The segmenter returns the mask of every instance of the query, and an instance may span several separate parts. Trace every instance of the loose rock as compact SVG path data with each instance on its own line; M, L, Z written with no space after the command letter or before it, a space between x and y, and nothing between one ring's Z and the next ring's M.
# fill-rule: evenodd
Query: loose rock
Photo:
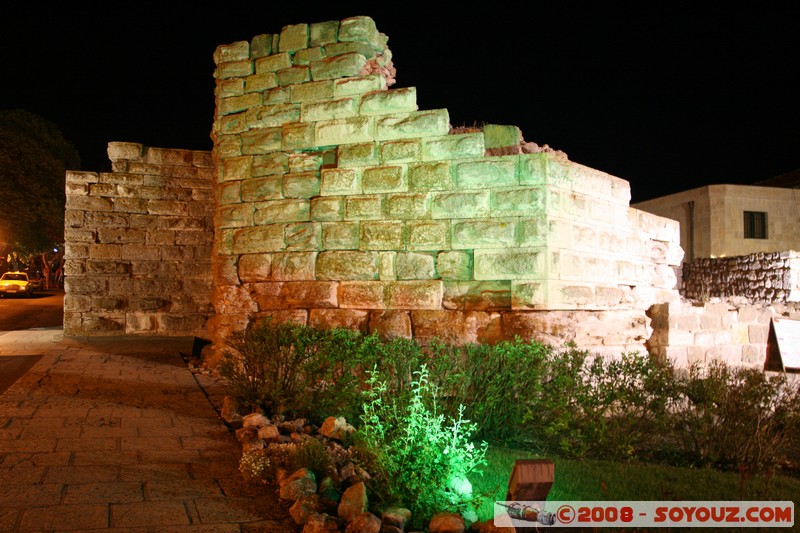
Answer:
M348 525L345 531L347 533L380 533L381 529L381 520L373 514L367 512L357 517L351 522Z
M320 514L314 514L310 515L301 533L319 533L338 532L339 530L338 521L333 517L327 514L324 513Z
M306 468L301 468L280 483L279 497L284 500L295 501L305 496L316 495L317 486L314 473Z
M362 481L351 486L343 493L338 509L338 516L349 523L362 514L367 511L368 504L367 499L366 486Z
M465 533L465 523L463 518L459 514L453 513L437 513L430 521L428 529L430 533Z

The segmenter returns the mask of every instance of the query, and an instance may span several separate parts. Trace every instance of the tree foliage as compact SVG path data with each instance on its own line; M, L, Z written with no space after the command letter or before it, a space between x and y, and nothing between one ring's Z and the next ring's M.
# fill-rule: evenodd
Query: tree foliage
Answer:
M47 249L64 240L65 171L80 169L80 158L74 146L66 140L55 124L35 114L22 110L0 110L0 207L0 244L5 243L9 249L25 254L33 253Z

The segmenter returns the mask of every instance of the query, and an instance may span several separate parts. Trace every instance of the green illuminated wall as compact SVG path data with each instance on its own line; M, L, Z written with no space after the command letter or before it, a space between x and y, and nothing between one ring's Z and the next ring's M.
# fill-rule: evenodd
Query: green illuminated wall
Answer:
M514 126L489 125L478 131L452 134L447 109L418 110L415 87L390 89L395 74L386 38L366 16L346 20L285 26L282 31L219 47L216 52L216 113L213 133L217 181L215 186L214 307L213 335L217 341L257 317L270 316L324 327L345 326L392 335L451 338L460 341L490 341L517 335L616 349L640 348L649 335L649 320L643 312L653 303L675 299L673 267L681 261L677 222L629 208L630 192L628 182L567 160L563 153L532 148Z

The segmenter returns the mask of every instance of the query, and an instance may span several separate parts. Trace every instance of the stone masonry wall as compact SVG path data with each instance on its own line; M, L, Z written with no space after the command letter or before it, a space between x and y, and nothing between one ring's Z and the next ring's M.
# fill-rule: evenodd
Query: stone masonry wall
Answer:
M395 73L386 39L367 16L342 20L285 26L279 34L265 34L216 49L216 113L213 131L215 167L214 317L209 330L218 347L227 334L265 316L325 327L344 326L423 339L435 336L463 342L489 341L521 335L558 343L568 340L602 351L642 349L651 332L645 310L653 304L676 299L674 268L682 260L677 222L629 208L630 191L628 182L568 161L560 152L532 149L514 126L491 126L480 131L452 134L447 109L418 110L415 87L392 89Z
M700 300L712 297L743 297L752 302L773 303L800 302L800 253L793 251L767 253L762 252L743 256L716 258L702 258L683 264L681 294L690 300Z
M765 360L770 321L773 317L800 320L800 307L797 303L779 304L749 303L740 298L731 300L713 298L705 303L682 301L654 305L649 312L652 319L653 334L648 342L648 349L651 355L667 358L680 367L695 363L703 364L718 360L734 365L741 365L762 368Z
M206 324L213 311L211 303L211 254L213 239L213 211L212 190L214 175L211 154L207 152L150 148L134 143L109 143L108 153L112 163L112 173L68 172L66 177L65 254L65 293L64 334L73 336L148 335L171 336L206 336Z

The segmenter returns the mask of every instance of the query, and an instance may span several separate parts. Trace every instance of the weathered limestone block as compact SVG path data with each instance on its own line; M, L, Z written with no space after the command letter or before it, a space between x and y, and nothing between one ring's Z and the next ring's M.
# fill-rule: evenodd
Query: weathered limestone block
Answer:
M369 332L377 334L384 338L391 338L395 337L410 338L412 337L411 321L409 311L389 310L383 311L372 311L369 315Z
M449 252L440 252L437 256L437 261L436 266L438 275L443 279L462 280L468 280L472 279L472 254L465 251L453 251Z
M491 219L489 220L472 220L454 221L452 225L452 247L458 249L495 248L499 246L513 247L515 243L515 231L516 225L514 219Z
M374 122L372 118L368 116L357 116L348 118L322 121L315 123L315 138L317 146L329 146L343 144L370 142L374 140L373 135Z
M284 239L287 251L302 251L317 250L321 247L322 237L322 226L318 223L297 223L295 224L287 224L284 231Z
M479 249L474 252L474 276L476 280L492 280L543 279L547 275L546 256L543 248L533 248L529 249Z
M309 42L309 24L296 24L294 25L288 25L283 27L278 40L278 48L280 52L290 52L299 50L307 47Z
M254 291L253 298L261 310L300 309L323 308L334 308L338 306L338 283L326 281L297 281L295 282L277 282L255 283L251 285Z
M117 142L108 142L107 153L109 158L112 162L120 160L139 160L142 158L143 150L143 146L137 143ZM88 175L81 173L81 179L89 176L93 173L88 173ZM77 173L71 172L70 174L73 179L77 177Z
M301 106L301 120L307 122L338 119L352 117L358 115L358 101L352 97L343 97L338 99L332 100L313 101L303 102Z
M412 250L429 250L433 251L450 249L450 225L449 221L410 221L406 223L407 235L407 249Z
M431 218L438 219L469 218L485 217L489 212L489 191L477 191L471 192L433 193L431 203Z
M311 24L309 30L309 46L317 46L329 44L337 42L339 29L339 21L325 21L327 22L313 23Z
M386 285L386 299L387 307L391 309L440 309L442 300L443 290L443 286L441 280L424 280L420 281L404 281L388 282Z
M284 236L284 226L280 224L274 224L272 225L238 229L233 235L232 253L237 254L243 254L281 251L285 249Z
M243 202L249 202L282 199L282 179L278 176L269 176L261 178L250 178L243 181L238 181L233 183L240 184L241 198Z
M386 309L387 307L384 284L379 281L342 281L339 285L338 303L340 308L351 309Z
M283 150L298 150L312 148L316 146L315 140L314 127L313 123L301 123L293 123L285 124L281 127L282 145Z
M360 94L364 94L369 92L386 89L387 85L386 79L379 74L373 74L357 77L351 77L334 80L334 96L336 97Z
M477 311L467 312L447 310L412 310L411 317L415 337L422 342L433 339L437 339L456 344L462 344L486 342L495 342L501 339L501 317L500 313L494 313Z
M370 17L364 16L358 16L345 19L341 21L338 36L338 40L343 42L362 41L370 44L376 52L381 52L386 49L387 37L378 31L374 22Z
M530 216L535 215L544 216L544 201L540 189L536 188L527 188L523 189L511 189L493 190L491 193L490 203L492 216Z
M320 194L323 196L332 196L358 194L361 192L361 187L360 174L356 169L350 168L341 168L339 169L323 169L321 172L321 187Z
M351 196L346 199L345 216L345 220L376 220L382 218L382 196L372 195L374 196Z
M384 164L389 163L401 163L418 161L421 157L421 144L419 140L415 139L407 139L405 140L388 141L381 144L380 153L380 159Z
M442 288L444 288L442 306L446 309L477 311L511 309L511 281L445 281Z
M334 79L360 75L367 63L367 59L363 55L353 52L327 58L319 61L314 61L309 64L311 76L314 81Z
M241 146L242 154L251 155L280 150L282 146L282 129L275 127L269 128L260 128L242 132L241 137Z
M255 73L273 72L292 67L291 57L289 53L284 51L278 53L259 58L254 61L255 69Z
M386 195L383 204L383 210L386 217L390 219L411 220L416 220L429 218L429 195L422 193L413 193L409 194L394 194Z
M395 250L402 249L403 243L403 224L398 221L366 221L361 223L359 240L361 249L366 250Z
M360 331L367 334L369 319L369 312L364 310L348 309L311 309L309 316L309 326L322 329L346 328Z
M324 196L323 197L311 198L311 220L321 222L328 222L336 220L344 220L344 198L340 196L332 196L328 197Z
M427 137L422 139L422 157L424 161L433 161L457 159L472 158L480 158L484 157L485 148L484 143L484 138L482 133L470 133L466 134L445 135L438 137Z
M401 252L396 255L395 263L396 275L399 280L416 280L433 279L435 276L435 255L428 253Z
M409 88L396 89L385 91L379 91L366 94L361 98L359 113L363 115L376 115L393 114L407 112L412 112L417 110L416 96L416 88L411 87Z
M516 174L516 159L508 157L495 158L457 163L456 168L456 184L459 189L480 189L494 187L505 187L518 185Z
M446 109L424 111L376 117L375 128L375 140L390 140L423 137L429 137L445 135L449 128L449 115Z
M332 223L322 223L322 236L323 248L327 250L354 250L359 248L360 234L360 227L358 223L354 222L336 222Z
M407 191L408 187L405 180L405 175L404 168L400 166L382 166L380 167L371 167L363 169L362 174L362 185L364 193L399 192Z
M339 167L366 166L377 165L379 161L376 148L376 143L372 142L348 144L339 146L337 152L337 163Z
M377 252L341 251L321 252L317 258L316 269L317 278L321 280L378 280L378 265L379 257Z
M256 203L253 220L256 225L271 224L282 222L300 222L310 220L310 200L301 198L293 198L295 199L277 200L272 200Z
M270 279L277 281L303 281L315 279L315 265L317 254L316 252L291 252L271 254L271 272ZM242 256L242 258L249 257L259 257L257 256Z

